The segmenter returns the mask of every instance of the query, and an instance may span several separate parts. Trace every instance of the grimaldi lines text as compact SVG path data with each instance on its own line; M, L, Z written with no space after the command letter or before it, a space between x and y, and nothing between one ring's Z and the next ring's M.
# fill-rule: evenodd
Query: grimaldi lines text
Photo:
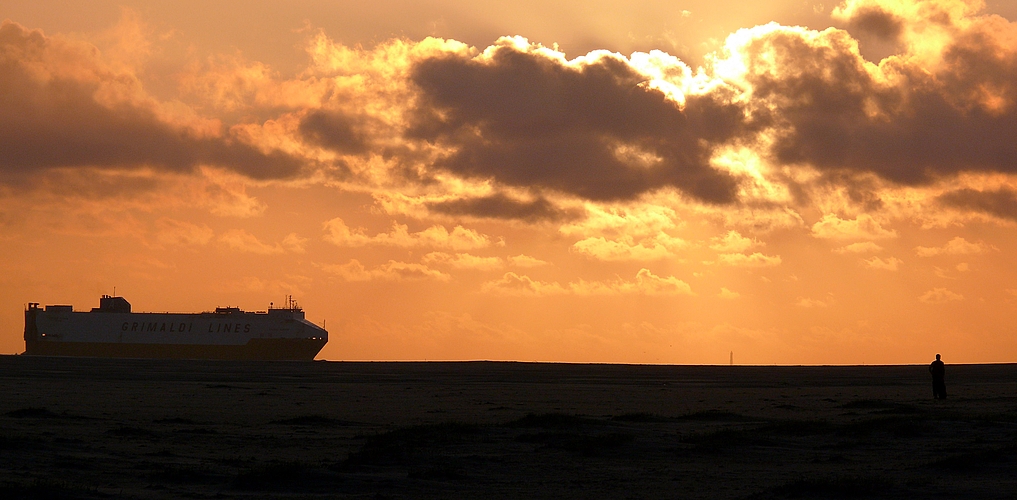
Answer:
M286 307L257 312L247 312L235 307L216 308L214 312L190 313L133 313L129 303L123 297L102 296L100 306L88 312L73 311L72 305L48 305L43 308L37 303L30 303L25 313L25 355L155 358L279 360L312 360L327 342L327 331L305 319L303 310L290 300Z
M185 322L175 323L174 321L166 322L128 322L124 321L120 331L138 332L136 331L149 332L189 332L194 331L194 322ZM236 332L251 333L252 323L210 323L208 327L208 333L225 333Z

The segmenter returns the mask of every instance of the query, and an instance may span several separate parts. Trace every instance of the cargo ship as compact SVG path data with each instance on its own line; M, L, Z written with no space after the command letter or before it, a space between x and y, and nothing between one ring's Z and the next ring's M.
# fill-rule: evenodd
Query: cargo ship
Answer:
M99 306L89 311L74 311L71 305L48 305L41 307L39 303L29 303L25 313L25 355L142 358L260 360L313 360L328 341L327 330L306 320L302 309L288 296L285 307L277 308L270 306L267 311L248 312L236 307L217 307L214 311L197 313L132 313L130 302L119 296L102 295Z

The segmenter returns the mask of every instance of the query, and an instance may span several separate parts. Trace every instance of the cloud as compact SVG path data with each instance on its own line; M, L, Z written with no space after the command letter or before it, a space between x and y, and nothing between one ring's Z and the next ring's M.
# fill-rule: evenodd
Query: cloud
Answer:
M718 263L725 265L737 267L747 267L751 268L770 267L780 265L782 261L780 256L768 256L757 252L750 255L740 254L741 253L723 254L718 255Z
M586 207L586 218L563 225L558 229L562 234L570 236L602 236L619 237L623 236L638 237L654 236L664 231L676 228L679 219L674 209L649 202L628 206L606 205L588 203Z
M228 295L233 295L239 291L256 293L261 296L305 295L306 287L313 281L309 277L298 275L287 275L284 280L274 279L267 279L255 276L246 276L238 279L216 280L216 289Z
M366 235L363 229L351 230L341 218L335 218L328 221L324 224L325 234L323 239L338 246L353 247L372 245L401 247L406 248L419 247L446 248L458 251L485 248L491 245L490 238L473 230L457 226L450 232L443 226L436 225L419 232L409 233L408 226L394 223L392 231L388 233L380 233L374 236Z
M313 110L300 120L299 131L303 137L311 142L345 154L363 154L369 150L368 138L366 133L359 129L359 125L356 120L338 111Z
M860 214L854 219L842 220L834 214L827 214L812 226L813 237L825 239L874 239L893 238L897 236L896 231L884 229L870 214Z
M549 265L549 263L545 261L529 256L522 254L515 256L508 257L508 261L513 267L528 268L534 268Z
M616 240L610 240L603 237L592 237L581 240L572 245L572 249L578 253L603 261L642 261L663 259L673 256L673 251L682 248L688 245L682 239L670 236L662 232L651 238L647 238L637 242L633 237L623 236Z
M833 16L849 20L849 26L874 35L882 39L895 40L902 34L906 20L894 14L885 10L877 3L866 4L867 2L850 1L834 9Z
M959 301L964 299L963 295L955 293L944 288L935 288L928 291L919 297L920 302L932 304L940 304L953 301Z
M695 295L688 284L674 276L662 277L656 275L644 268L639 271L633 281L622 280L608 281L589 281L581 280L570 283L564 287L556 282L544 282L533 280L527 276L509 272L500 279L485 283L481 288L482 292L503 295L528 296L568 295L591 296L620 295Z
M1017 174L1017 45L1017 25L997 16L979 15L979 2L847 0L834 12L851 30L894 41L895 52L877 65L864 60L851 33L836 29L819 31L773 24L736 31L702 68L693 68L660 50L624 56L600 50L574 58L520 38L501 38L489 47L472 48L453 40L388 40L369 50L337 44L319 31L306 40L311 65L287 80L266 64L221 54L188 66L179 80L181 95L156 99L142 84L141 60L158 51L138 26L123 25L117 50L29 30L9 21L0 28L0 87L7 98L0 105L0 183L54 169L149 169L187 174L210 165L258 179L293 178L312 171L347 188L384 196L417 197L420 211L534 223L572 221L569 202L626 203L664 194L741 220L736 227L758 227L777 222L797 224L796 202L807 203L815 185L898 187L948 182L961 172ZM1011 190L979 191L961 189L941 195L939 204L1014 220L1017 197ZM486 191L436 194L455 182L488 184ZM724 158L729 150L745 150L754 165L732 168ZM585 232L582 236L621 241L611 234ZM780 204L763 208L748 203L760 199Z
M203 181L207 181L202 187L201 192L196 194L201 204L205 205L212 214L219 216L245 218L259 216L267 210L267 205L255 197L247 194L245 184L234 179L229 179L230 176L208 169L202 169Z
M937 197L937 201L946 206L983 213L1000 218L1017 222L1017 192L1006 187L990 191L979 191L971 189L960 189L947 192Z
M341 218L335 218L328 221L324 224L325 235L323 239L338 246L355 247L368 245L378 241L383 241L387 242L395 239L387 234L380 234L374 237L366 235L362 229L351 230ZM394 224L393 234L408 233L408 228ZM408 234L405 240L409 240Z
M722 287L720 291L717 296L720 298L730 300L736 299L741 296L739 293L731 291L726 288Z
M292 253L303 254L306 250L306 243L310 240L299 236L295 233L289 233L281 242L281 246Z
M817 31L771 24L740 31L729 38L726 47L729 57L718 65L735 68L752 96L749 114L771 116L773 141L768 153L772 160L784 165L806 165L827 172L869 172L896 183L911 185L928 184L961 172L994 172L1017 173L1017 142L1012 141L1017 125L1017 47L1013 43L1017 25L1000 17L975 15L984 3L935 0L899 2L884 0L849 0L837 12L850 24L881 36L899 40L902 51L876 65L861 58L856 41L846 32L835 29Z
M854 243L841 247L833 249L832 252L839 254L848 254L867 253L878 252L884 250L881 246L873 242L866 241L864 242L860 242Z
M799 307L806 308L825 308L831 305L830 301L822 301L817 299L807 298L799 298L795 305Z
M252 114L256 116L273 115L284 108L294 110L320 107L323 97L328 95L329 80L312 78L281 80L277 71L263 62L246 60L240 50L232 53L210 55L203 60L192 60L174 76L182 96L202 109L218 113L222 116L237 117Z
M536 281L525 275L519 275L513 272L509 272L504 274L501 279L488 282L482 285L481 291L487 293L493 293L498 295L521 296L535 296L562 295L568 293L568 290L556 282L551 283Z
M345 264L320 265L323 270L346 281L355 282L378 281L417 281L424 280L447 281L451 278L448 274L427 267L426 265L402 262L391 260L386 263L371 269L368 269L356 259L352 259Z
M678 227L678 218L673 209L646 201L628 206L616 206L587 203L585 219L563 225L558 229L562 234L583 237L571 246L574 252L596 259L606 261L646 261L673 257L677 251L689 247L688 242L667 232Z
M502 194L495 194L487 197L467 198L436 202L426 204L429 210L450 215L469 215L477 217L500 219L515 219L529 222L550 221L558 221L574 216L567 211L560 209L543 197L538 197L529 201L518 200Z
M219 241L225 244L231 249L239 251L264 255L268 255L281 254L289 252L294 253L304 253L304 245L308 240L292 233L286 236L281 243L271 245L263 243L255 236L241 229L234 229L225 232L219 237Z
M265 151L228 132L224 135L217 122L173 115L169 108L145 94L140 83L133 74L115 69L104 63L98 50L87 43L46 36L40 31L33 31L5 20L0 27L0 90L4 96L0 105L0 173L34 175L44 169L76 168L134 169L148 167L166 171L192 173L202 165L217 165L259 180L294 177L304 166L300 160L278 151Z
M899 266L903 261L894 257L889 257L888 259L884 260L879 257L873 257L869 259L863 259L860 261L862 265L868 269L878 270L897 271Z
M644 268L637 272L634 282L621 280L610 282L586 282L581 280L577 283L571 283L570 288L578 295L608 295L631 294L656 295L695 295L687 283L673 276L661 277L656 275Z
M980 254L998 250L997 248L993 246L980 241L975 243L970 242L959 236L952 239L942 247L928 247L920 246L915 248L916 255L923 257L930 257L940 255L965 255Z
M422 261L425 264L435 264L446 265L458 269L469 269L487 271L503 268L505 265L504 261L498 257L483 257L477 256L467 253L456 253L454 255L442 252L432 252L423 256Z
M410 78L421 93L408 137L438 143L450 152L434 163L438 168L465 177L492 179L509 186L537 187L595 200L630 200L646 192L665 187L674 187L696 199L712 203L729 203L735 200L736 179L708 164L713 147L737 136L746 126L742 108L717 95L687 95L681 104L647 83L650 77L636 69L630 59L603 51L567 62L561 54L518 38L503 38L476 56L460 52L422 59L413 66ZM676 70L682 71L680 62L672 58Z
M710 248L719 252L732 253L742 252L760 243L743 236L737 231L731 230L723 236L711 238L712 243Z
M199 225L166 217L161 217L156 222L156 241L163 245L206 245L214 236L214 231L208 226L203 224Z
M771 24L734 32L702 68L694 68L659 50L624 57L601 50L568 60L563 53L517 38L503 38L488 47L470 48L453 41L394 42L384 50L366 51L329 44L328 71L357 83L341 89L322 107L300 114L299 137L310 145L330 144L336 153L369 155L372 160L354 168L373 182L387 173L401 176L405 184L393 188L404 192L452 179L489 184L493 191L425 202L431 212L542 223L569 217L557 204L571 196L594 202L625 203L676 189L684 200L740 209L753 218L739 226L755 227L778 215L796 224L778 209L755 210L737 203L760 199L781 204L816 202L823 185L847 190L855 203L863 196L867 211L886 201L868 188L892 190L903 185L925 186L951 180L961 173L1017 173L1017 65L1017 25L997 16L978 15L978 5L944 0L919 1L851 0L834 11L854 32L863 32L891 44L892 53L878 65L864 59L852 34L839 28L820 31ZM1005 218L1014 212L1012 192L984 202L971 201L970 193L954 193L939 200L957 208L986 211ZM729 165L724 152L744 149L751 165ZM375 91L379 87L400 89L386 94ZM374 127L371 120L385 121L386 127Z

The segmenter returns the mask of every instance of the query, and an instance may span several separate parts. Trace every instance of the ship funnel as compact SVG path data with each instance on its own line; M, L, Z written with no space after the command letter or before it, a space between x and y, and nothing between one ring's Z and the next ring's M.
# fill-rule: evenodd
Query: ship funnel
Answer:
M100 312L131 313L131 305L127 300L122 297L103 295L100 300L100 306L97 310Z

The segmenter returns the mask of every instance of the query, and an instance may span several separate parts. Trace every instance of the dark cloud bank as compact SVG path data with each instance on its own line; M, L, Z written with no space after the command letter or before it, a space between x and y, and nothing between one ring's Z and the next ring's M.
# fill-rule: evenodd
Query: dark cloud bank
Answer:
M808 165L851 184L852 173L870 173L900 185L924 185L942 181L964 172L1017 172L1017 49L998 31L999 25L980 21L956 30L955 38L944 48L942 64L933 73L903 58L885 64L883 70L895 78L883 82L871 74L843 31L818 44L791 30L779 30L754 38L744 54L752 97L744 109L723 92L690 97L682 109L658 92L639 85L643 78L621 59L605 57L579 68L509 46L498 46L488 60L452 55L424 60L415 66L412 79L422 94L410 136L453 147L454 152L435 166L465 176L491 178L507 185L555 190L593 200L627 200L662 187L674 187L700 201L721 204L735 202L736 179L709 166L708 159L718 145L754 141L761 130L774 130L777 139L766 153L779 165ZM862 9L850 25L889 40L900 38L905 21L877 8ZM966 192L941 201L1006 217L1001 193ZM638 165L614 154L619 145L655 155L661 160L652 166ZM490 214L491 203L475 205Z
M979 191L971 189L960 189L945 193L937 198L939 202L946 206L963 210L978 212L1013 221L1017 221L1017 192L1010 189L1002 189L986 191Z
M499 195L431 204L430 209L448 214L529 220L555 220L564 216L544 195L556 192L596 201L625 201L662 188L673 188L698 201L713 204L735 204L739 179L708 164L718 146L757 143L761 132L773 132L775 139L765 154L780 165L808 165L850 185L856 173L871 174L900 185L923 185L943 181L963 172L1017 173L1017 52L1012 45L1012 25L980 20L955 29L934 72L903 59L885 62L882 70L895 76L884 82L869 72L846 32L825 33L823 44L790 29L760 32L744 49L750 100L738 100L730 87L688 97L682 106L644 85L646 78L619 56L601 56L578 66L506 43L488 49L484 58L449 53L415 61L409 76L417 92L405 138L446 147L449 153L429 167L530 191L529 201ZM160 121L150 110L126 103L110 108L95 101L98 81L55 77L40 80L29 67L40 63L53 40L9 22L0 29L0 169L6 173L79 166L125 168L144 164L171 171L189 171L202 164L216 164L255 178L279 178L298 174L302 162L279 152L268 153L229 137L199 137ZM303 115L298 130L302 140L348 155L379 154L364 118L326 110L312 110ZM942 204L1013 219L1013 192L959 190L939 198ZM860 10L848 25L883 39L898 40L909 22L874 7ZM384 155L399 156L407 152L383 151Z
M511 198L503 194L497 194L491 196L456 200L429 204L428 208L436 212L452 215L470 215L479 217L522 220L530 222L547 221L560 221L565 219L574 218L576 214L560 209L543 197L530 201L522 201Z
M367 136L362 130L357 119L335 111L316 110L309 113L302 118L299 125L299 132L305 140L323 147L345 154L362 154L368 152L370 147Z
M758 57L777 55L776 64L794 72L777 76L765 73L755 75L750 79L755 97L773 108L780 135L771 152L781 164L807 164L822 170L870 171L885 179L907 185L925 184L956 173L977 171L1014 173L1017 169L1017 118L1011 97L1017 85L1017 59L1012 55L1003 57L983 38L972 34L958 41L946 52L947 73L932 76L918 68L904 65L895 68L908 84L890 87L876 81L863 69L861 60L845 50L811 45L795 35L780 33L756 40L750 50L749 66L759 63ZM999 88L1011 104L1005 110L990 109L973 94L980 88Z
M60 49L39 31L30 31L14 23L5 22L0 28L0 152L0 169L8 174L29 173L55 167L129 168L144 165L171 171L190 171L202 164L222 166L258 179L289 177L300 171L301 161L278 152L267 153L237 140L217 137L200 137L163 122L150 110L126 102L110 107L98 103L94 96L102 80L127 77L87 67L81 72L93 78L78 78L55 76L41 78L33 67L54 63L46 60L47 53ZM73 61L83 65L88 61Z
M550 189L594 200L627 200L661 187L673 186L699 200L711 203L729 203L735 200L736 178L708 166L712 146L738 136L747 126L741 109L709 95L691 98L683 111L660 92L639 85L645 78L620 60L608 56L581 67L566 66L543 55L524 52L508 46L497 47L488 61L453 55L428 59L416 64L411 79L421 90L421 98L409 136L455 147L456 152L438 162L437 167L468 177L492 178L507 185ZM618 158L615 149L624 146L655 155L660 161L649 165L633 165Z

